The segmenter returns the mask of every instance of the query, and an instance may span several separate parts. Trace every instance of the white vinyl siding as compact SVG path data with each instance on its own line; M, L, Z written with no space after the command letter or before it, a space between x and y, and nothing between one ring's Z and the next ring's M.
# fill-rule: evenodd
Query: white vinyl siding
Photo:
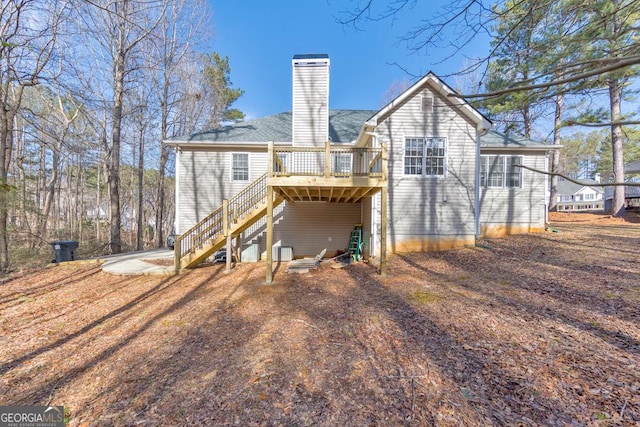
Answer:
M545 153L531 152L523 155L503 155L496 153L481 155L481 161L490 164L497 156L505 159L506 171L503 175L503 185L494 187L482 185L480 189L480 222L481 228L488 227L502 227L516 229L538 228L543 227L545 216L545 190L548 184L546 175L527 171L522 168L511 166L512 162L540 170L545 170Z
M356 224L362 223L360 203L296 202L285 206L281 215L281 220L274 225L274 244L281 246L292 246L296 257L306 256L310 257L316 255L326 248L328 255L339 250L345 250L348 246L350 234Z
M298 202L292 203L285 202L274 209L274 231L273 240L274 246L293 247L294 257L312 257L320 253L323 249L327 249L327 254L332 254L339 250L345 250L348 246L350 234L355 224L362 224L361 213L361 203ZM243 244L252 243L260 243L260 252L266 251L266 220L262 218L244 232L242 238Z
M300 61L294 61L293 70L293 124L292 128L293 136L293 146L323 146L329 137L328 131L329 127L328 121L329 109L329 59L319 59L312 61L313 65L307 65L304 60Z
M176 178L179 183L179 188L176 193L176 205L179 206L180 211L177 217L176 231L179 235L187 230L222 204L223 199L229 199L267 171L267 155L265 146L265 150L254 150L249 153L249 181L232 181L232 162L230 152L219 149L215 151L207 151L200 149L188 150L183 148L176 160Z
M429 177L440 177L444 176L446 168L446 139L438 137L428 138L421 138L406 138L405 143L404 166L404 171L405 175L413 175Z
M388 227L388 245L390 249L402 248L404 243L462 240L468 237L473 238L475 230L474 207L477 125L461 115L452 103L427 86L415 96L408 100L382 122L376 131L377 141L386 144L389 150ZM422 106L424 97L433 99L432 112L424 112ZM374 207L378 223L380 214L378 202ZM427 172L436 175L428 179L415 179L426 176ZM428 165L427 158L432 162Z
M250 157L249 153L231 153L231 182L248 182L250 174L249 166L250 162Z

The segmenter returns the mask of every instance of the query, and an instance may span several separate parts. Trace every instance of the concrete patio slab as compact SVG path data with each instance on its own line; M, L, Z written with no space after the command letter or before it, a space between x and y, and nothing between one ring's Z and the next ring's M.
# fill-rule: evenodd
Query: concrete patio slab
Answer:
M102 266L103 271L113 274L120 275L174 275L175 271L173 266L162 266L143 261L146 260L172 260L174 256L174 252L169 249L157 249L151 250L114 255L103 257L104 262Z

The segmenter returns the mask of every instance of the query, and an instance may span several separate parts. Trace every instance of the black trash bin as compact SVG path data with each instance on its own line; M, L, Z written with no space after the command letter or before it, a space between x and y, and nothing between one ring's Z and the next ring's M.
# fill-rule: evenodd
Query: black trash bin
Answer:
M55 255L55 259L52 261L57 263L67 261L71 261L75 260L75 251L78 247L78 241L55 241L51 243L54 250Z

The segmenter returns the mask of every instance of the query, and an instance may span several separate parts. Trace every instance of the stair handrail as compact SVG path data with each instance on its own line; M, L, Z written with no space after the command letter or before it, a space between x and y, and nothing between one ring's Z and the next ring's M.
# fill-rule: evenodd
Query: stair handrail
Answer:
M196 249L220 235L226 236L229 230L241 217L249 212L254 207L260 204L261 200L266 200L266 185L267 173L265 173L244 188L230 199L224 201L223 206L219 207L185 232L176 236L174 243L174 262L176 270L179 270L181 266L181 261L186 255L195 253Z
M267 177L268 173L265 173L232 197L228 202L227 222L229 227L230 228L242 218L249 213L255 208L266 201L267 193Z

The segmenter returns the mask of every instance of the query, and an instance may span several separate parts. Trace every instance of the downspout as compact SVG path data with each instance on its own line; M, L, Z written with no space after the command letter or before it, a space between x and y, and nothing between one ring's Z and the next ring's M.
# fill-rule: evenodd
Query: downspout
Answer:
M488 129L482 128L477 131L476 155L475 172L475 188L474 219L474 230L475 238L478 239L480 238L480 159L481 161L480 152L480 148L481 144L480 137L488 133Z
M544 201L545 199L544 208L544 222L543 226L546 228L549 224L549 208L551 188L550 189L551 183L551 179L545 179L545 192ZM549 154L548 150L545 154L545 160L544 171L549 172Z
M179 145L176 148L175 173L175 181L174 196L175 214L174 219L173 234L180 234L178 229L179 221L180 210L179 197L179 190L180 182L179 178L180 174L180 159L181 149Z
M380 255L378 249L378 240L377 225L376 210L377 200L380 194L378 193L371 197L370 216L370 245L369 249L371 257L375 257ZM372 139L372 147L379 147L376 134L372 133L370 135Z

